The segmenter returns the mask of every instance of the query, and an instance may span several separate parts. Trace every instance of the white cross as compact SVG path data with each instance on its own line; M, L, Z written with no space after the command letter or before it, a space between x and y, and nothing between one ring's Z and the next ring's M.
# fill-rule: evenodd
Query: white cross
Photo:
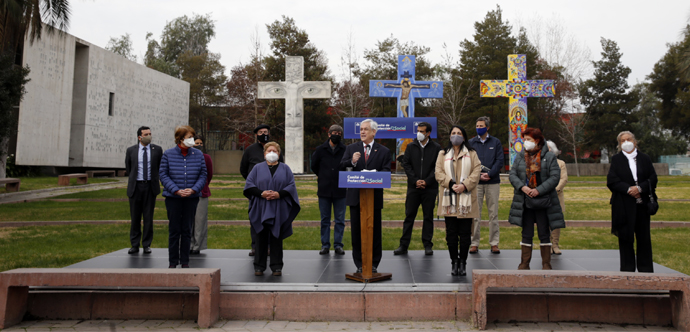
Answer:
M291 169L293 173L298 174L304 173L304 124L303 99L327 99L331 97L331 81L322 81L304 82L304 59L300 56L286 56L286 67L285 82L258 82L258 99L285 99L285 148L286 150L284 154L285 162Z

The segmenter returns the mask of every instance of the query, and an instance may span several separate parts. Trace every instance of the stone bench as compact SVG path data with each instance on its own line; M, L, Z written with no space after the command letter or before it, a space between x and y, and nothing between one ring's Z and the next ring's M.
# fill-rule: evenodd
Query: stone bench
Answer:
M116 175L116 171L114 170L94 170L90 171L86 171L88 178L93 178L98 175L100 176L115 177Z
M87 184L88 180L88 175L85 173L72 173L74 174L69 174L59 175L58 178L58 185L61 186L69 186L70 184L70 179L72 178L76 178L77 180L77 184Z
M0 185L5 185L5 188L7 192L18 192L20 188L20 186L21 180L17 178L3 178L5 179L0 179Z
M28 268L7 271L0 273L0 329L4 329L21 322L26 312L29 292L29 287L35 286L48 287L107 287L144 288L163 287L172 288L183 288L195 287L199 289L198 325L203 328L210 328L219 319L220 293L220 269L203 268L193 269L75 269L69 268L55 269Z
M473 290L473 319L475 327L485 331L488 319L487 312L487 290L499 288L534 288L554 290L592 289L610 292L630 290L641 291L670 291L671 313L673 325L679 330L690 331L690 277L682 274L659 274L616 272L573 271L548 271L472 270Z

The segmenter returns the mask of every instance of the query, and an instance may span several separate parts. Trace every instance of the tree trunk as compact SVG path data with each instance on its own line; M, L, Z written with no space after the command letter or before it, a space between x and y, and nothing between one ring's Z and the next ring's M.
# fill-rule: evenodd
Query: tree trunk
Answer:
M9 143L9 137L3 137L5 138L0 138L0 179L2 179L6 178L6 169L8 153Z
M574 149L574 155L575 163L576 173L577 177L580 177L578 162L577 151L578 150Z

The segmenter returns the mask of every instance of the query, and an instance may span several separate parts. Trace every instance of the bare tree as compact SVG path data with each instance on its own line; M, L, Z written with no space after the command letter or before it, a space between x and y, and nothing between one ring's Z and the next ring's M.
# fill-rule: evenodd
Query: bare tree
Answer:
M577 150L590 142L584 133L584 129L590 118L588 112L583 112L581 113L571 113L566 116L562 116L558 121L559 125L559 138L571 148L573 152L575 161L576 175L580 177L578 162Z
M453 124L460 124L463 111L467 106L468 97L473 93L476 93L474 83L475 79L464 79L459 76L458 66L444 42L443 47L446 53L442 56L443 62L435 68L438 76L436 79L443 81L444 87L443 98L439 99L428 99L427 101L430 105L438 119L438 126L444 132L449 130Z
M359 57L357 53L353 33L351 29L347 36L347 45L343 47L342 51L341 60L342 82L336 83L331 101L332 109L331 115L336 123L342 123L344 118L349 117L354 117L373 116L368 112L371 110L372 102L368 95L368 92L358 79L354 73L359 69Z

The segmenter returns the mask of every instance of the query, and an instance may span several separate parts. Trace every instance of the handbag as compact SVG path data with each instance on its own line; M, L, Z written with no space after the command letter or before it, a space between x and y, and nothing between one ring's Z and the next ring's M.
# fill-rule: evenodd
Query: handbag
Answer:
M528 208L535 210L540 210L547 209L551 204L550 195L546 194L547 195L541 195L533 198L529 196L525 195L525 207Z
M654 196L656 196L655 195L652 189L651 184L652 183L648 182L649 188L650 189L649 196L649 201L647 204L648 211L650 216L656 214L659 208L659 205L657 201Z

